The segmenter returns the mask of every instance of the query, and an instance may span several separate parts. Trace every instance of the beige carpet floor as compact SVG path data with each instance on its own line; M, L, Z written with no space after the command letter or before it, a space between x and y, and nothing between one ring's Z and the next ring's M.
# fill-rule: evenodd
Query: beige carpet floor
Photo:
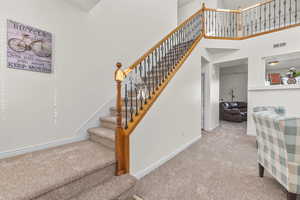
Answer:
M222 122L220 127L210 133L203 133L203 138L198 142L161 167L142 179L137 185L134 192L146 200L286 200L286 194L283 188L272 178L267 174L263 179L258 177L255 137L246 136L246 123L234 123Z

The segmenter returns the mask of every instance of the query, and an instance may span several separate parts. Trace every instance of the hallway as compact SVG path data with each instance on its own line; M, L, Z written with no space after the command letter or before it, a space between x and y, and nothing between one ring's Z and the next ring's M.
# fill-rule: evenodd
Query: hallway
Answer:
M286 199L286 194L283 188L272 178L267 173L263 179L259 178L256 159L256 146L254 137L246 136L246 123L234 123L222 122L220 127L209 133L203 133L203 138L198 142L161 167L142 179L137 185L135 190L137 194L147 200L282 200Z

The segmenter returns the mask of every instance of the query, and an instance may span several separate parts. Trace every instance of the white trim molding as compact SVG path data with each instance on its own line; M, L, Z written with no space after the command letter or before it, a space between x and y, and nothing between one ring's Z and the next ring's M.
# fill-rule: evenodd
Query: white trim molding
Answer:
M248 91L261 91L276 90L295 90L300 89L300 85L294 84L296 85L276 85L264 86L260 86L254 87L256 86L249 87Z
M34 145L23 147L16 149L3 152L0 152L0 159L16 156L33 152L51 148L60 146L71 143L82 141L88 139L87 135L83 136L81 136L70 138L59 140L53 141L46 143Z

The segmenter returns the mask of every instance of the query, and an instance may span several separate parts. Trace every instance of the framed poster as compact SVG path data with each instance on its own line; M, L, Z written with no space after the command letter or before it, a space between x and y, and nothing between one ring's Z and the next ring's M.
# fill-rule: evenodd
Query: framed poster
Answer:
M18 69L39 72L48 73L52 73L52 34L48 32L26 25L13 21L9 20L7 22L7 60L8 68Z

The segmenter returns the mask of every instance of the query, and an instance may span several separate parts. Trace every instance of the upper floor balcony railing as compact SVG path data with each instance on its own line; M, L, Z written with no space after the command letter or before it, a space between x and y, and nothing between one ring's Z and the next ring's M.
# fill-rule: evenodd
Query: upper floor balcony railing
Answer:
M272 0L261 3L255 5L244 9L235 10L215 9L205 8L205 36L208 38L231 39L245 39L259 35L277 31L299 25L300 21L299 10L300 12L300 0Z

